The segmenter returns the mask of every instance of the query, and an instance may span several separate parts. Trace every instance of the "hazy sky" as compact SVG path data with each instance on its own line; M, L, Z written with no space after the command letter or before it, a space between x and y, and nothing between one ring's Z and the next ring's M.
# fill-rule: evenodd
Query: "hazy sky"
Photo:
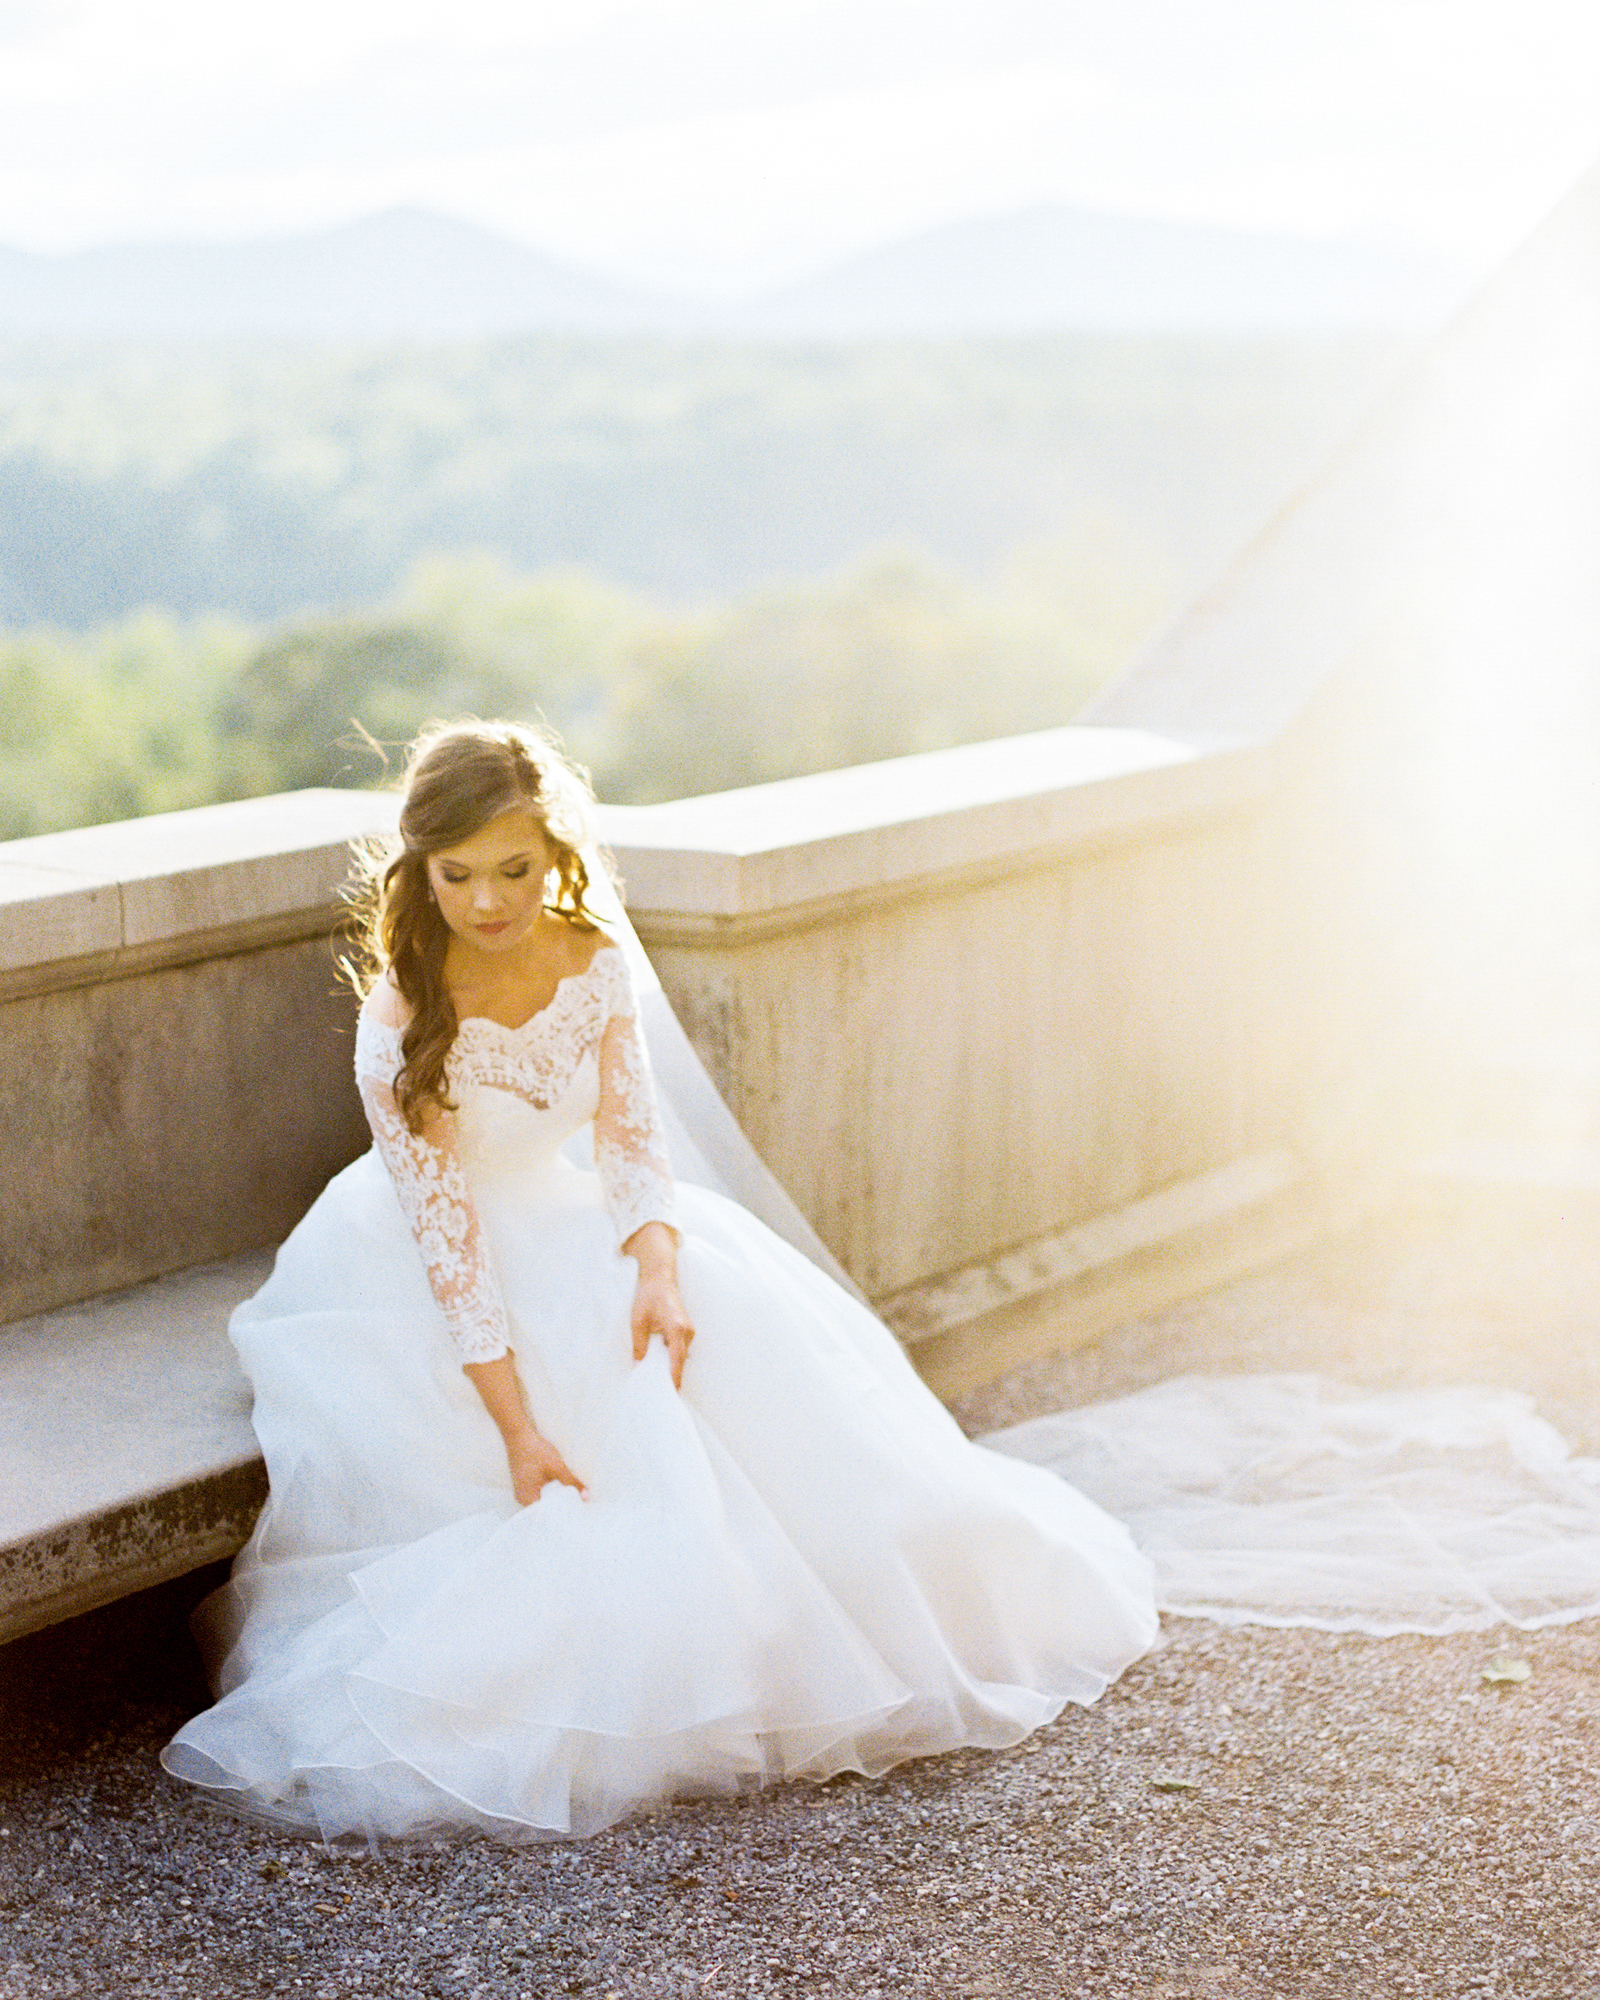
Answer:
M614 0L282 0L248 7L189 0L0 0L0 242L53 250L124 238L229 237L334 223L395 202L419 202L635 280L734 285L784 277L844 250L953 216L1053 200L1239 225L1422 243L1485 265L1521 234L1600 153L1600 4L1595 0Z

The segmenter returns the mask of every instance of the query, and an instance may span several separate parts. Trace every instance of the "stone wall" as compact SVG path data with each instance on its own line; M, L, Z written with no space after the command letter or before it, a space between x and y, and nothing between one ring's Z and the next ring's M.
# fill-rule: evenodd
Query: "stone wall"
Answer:
M911 1350L927 1381L946 1394L1230 1275L1327 1226L1330 1187L1327 1109L1365 1068L1312 999L1326 968L1302 948L1326 915L1294 855L1311 855L1303 769L1266 750L1202 752L1133 730L1078 728L601 818L670 999L760 1151ZM389 827L394 801L369 793L305 792L0 847L0 1074L9 1134L0 1262L0 1640L223 1556L249 1533L262 1478L245 1385L224 1334L230 1309L260 1285L267 1257L329 1175L367 1143L350 1075L352 1008L330 949L351 840Z
M1277 764L1266 750L1197 752L1136 730L1070 729L602 817L637 923L692 1040L756 1146L852 1274L909 1341L946 1341L965 1318L1052 1297L1084 1264L1087 1226L1112 1262L1149 1228L1154 1195L1178 1234L1296 1180L1305 1066L1284 1033L1295 956L1284 951ZM13 1318L279 1240L330 1173L366 1143L349 1073L351 1010L328 947L350 838L386 827L393 802L368 793L306 792L0 847L0 1055L20 1163L5 1222L0 1313ZM967 1344L956 1373L983 1372L982 1341Z
M1284 980L1272 758L1264 751L1194 754L1141 731L1069 729L608 817L633 914L686 1029L750 1137L847 1268L906 1336L939 1332L927 1301L953 1275L1043 1248L1084 1223L1292 1142L1299 1114L1274 995Z
M0 1242L0 1319L8 1320L280 1240L329 1177L367 1143L350 1067L353 1000L340 986L329 939L348 862L347 841L388 816L370 796L310 792L0 845L0 1100L7 1106L8 1177Z

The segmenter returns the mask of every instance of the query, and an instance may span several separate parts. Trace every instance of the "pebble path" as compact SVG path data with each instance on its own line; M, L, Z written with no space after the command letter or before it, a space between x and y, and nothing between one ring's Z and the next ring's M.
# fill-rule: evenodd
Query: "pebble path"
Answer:
M851 2000L1277 2000L1600 1999L1600 1625L1440 1640L1221 1629L1183 1620L1090 1711L1072 1711L1012 1753L927 1759L875 1780L788 1787L746 1800L686 1805L585 1841L504 1849L476 1841L353 1855L279 1837L208 1811L158 1770L157 1748L203 1695L182 1625L203 1578L184 1581L0 1650L0 2000L429 1996L429 2000L716 2000L716 1996L851 1996ZM974 1430L1188 1369L1310 1366L1373 1383L1483 1379L1527 1388L1582 1447L1600 1449L1600 1248L1583 1218L1469 1205L1389 1218L1201 1300L1120 1330L1089 1353L1036 1364L964 1401L958 1413ZM1531 1669L1523 1682L1486 1682L1488 1656L1509 1644Z

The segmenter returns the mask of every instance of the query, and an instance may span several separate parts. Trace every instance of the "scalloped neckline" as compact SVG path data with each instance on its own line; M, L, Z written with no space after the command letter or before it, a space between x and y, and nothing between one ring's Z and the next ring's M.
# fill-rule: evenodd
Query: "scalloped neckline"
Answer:
M500 1022L491 1016L475 1014L458 1017L458 1034L470 1024L480 1024L509 1036L520 1036L536 1023L550 1016L560 1002L567 987L590 977L599 962L606 954L621 949L612 941L606 940L595 951L586 967L560 977L548 1002L514 1027Z

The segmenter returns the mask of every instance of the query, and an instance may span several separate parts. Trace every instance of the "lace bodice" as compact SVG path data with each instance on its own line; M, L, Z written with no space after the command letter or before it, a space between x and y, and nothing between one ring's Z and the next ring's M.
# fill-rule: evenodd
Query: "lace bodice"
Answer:
M481 1016L462 1020L445 1068L448 1093L458 1111L432 1110L420 1135L410 1131L395 1099L394 1084L402 1064L402 1027L379 1018L380 1005L393 1003L393 992L376 991L363 1007L356 1039L357 1080L373 1135L412 1228L432 1287L463 1362L487 1361L509 1351L506 1306L470 1189L475 1160L470 1107L479 1091L507 1094L545 1116L525 1143L553 1154L564 1138L593 1119L596 1166L619 1245L652 1219L676 1225L671 1176L625 957L615 945L603 944L586 970L563 979L549 1005L514 1030Z

